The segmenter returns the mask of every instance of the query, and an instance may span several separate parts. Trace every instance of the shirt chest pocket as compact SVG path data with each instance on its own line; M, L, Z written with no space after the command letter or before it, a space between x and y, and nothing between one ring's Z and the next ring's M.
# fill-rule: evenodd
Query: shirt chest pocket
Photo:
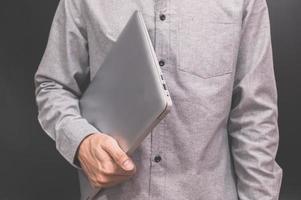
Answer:
M238 25L233 23L206 22L204 23L190 23L182 24L180 30L180 39L179 44L180 62L178 66L179 70L198 76L202 78L207 78L219 76L231 73L234 67L235 54L235 50L238 32L237 29Z

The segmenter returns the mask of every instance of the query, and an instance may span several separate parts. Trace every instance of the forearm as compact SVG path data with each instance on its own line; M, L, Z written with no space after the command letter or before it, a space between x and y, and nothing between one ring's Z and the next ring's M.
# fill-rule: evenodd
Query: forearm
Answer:
M237 62L233 92L232 106L229 121L229 132L231 143L231 150L233 157L235 172L237 176L237 187L240 200L278 200L279 193L282 176L282 170L275 161L279 140L279 136L277 120L278 115L277 104L277 95L276 84L274 75L272 49L271 40L268 10L265 0L245 0L245 11L243 15L243 19L240 45Z
M56 11L51 28L46 49L40 64L34 78L36 90L36 101L39 113L38 118L42 127L49 136L55 140L57 149L70 163L74 165L74 159L79 143L89 134L97 132L97 130L82 117L79 106L79 99L90 80L89 71L89 65L88 46L85 25L81 17L80 8L81 0L61 0Z
M232 111L229 123L229 129L231 141L231 147L233 158L235 172L237 176L237 187L240 200L255 200L259 199L264 200L278 200L278 198L282 176L282 170L275 161L279 140L279 136L277 122L277 115L276 102L271 102L263 97L254 99L253 94L249 94L247 91L242 92L246 101ZM274 90L273 88L267 87L266 89ZM267 96L272 93L267 92Z
M36 91L36 100L39 112L38 117L40 123L45 132L53 139L55 140L58 151L74 166L74 160L76 152L81 141L87 136L92 133L96 133L98 130L88 123L85 119L81 117L80 111L78 103L78 97L67 90L57 83L53 81L45 79L42 82L39 78L39 74L37 74L35 79L37 84Z

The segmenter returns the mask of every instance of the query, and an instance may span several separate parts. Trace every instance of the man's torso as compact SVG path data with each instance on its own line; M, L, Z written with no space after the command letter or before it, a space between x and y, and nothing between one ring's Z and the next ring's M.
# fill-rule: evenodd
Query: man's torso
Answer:
M174 105L171 112L151 133L137 150L132 157L137 166L137 174L130 180L120 185L106 189L95 198L99 200L117 200L121 199L132 200L150 199L155 200L164 199L168 200L207 199L214 200L229 199L233 200L237 199L237 193L235 185L235 178L229 150L227 124L231 103L232 92L242 19L243 1L235 0L222 1L218 0L191 0L186 2L178 0L166 0L162 1L154 0L82 0L79 5L86 27L89 51L90 73L92 79L129 18L136 9L141 10L158 58L166 63L161 68L169 88ZM85 193L90 185L82 184L81 190L83 199L87 199L89 195ZM156 156L160 156L161 160L157 162ZM84 177L80 176L81 184Z

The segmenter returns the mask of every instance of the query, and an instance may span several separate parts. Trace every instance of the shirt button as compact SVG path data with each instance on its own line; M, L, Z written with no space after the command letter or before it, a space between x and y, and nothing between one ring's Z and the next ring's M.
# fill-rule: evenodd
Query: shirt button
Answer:
M159 163L162 159L160 155L158 155L154 157L154 161L158 163L158 161Z
M166 15L162 14L160 14L160 20L163 21L166 19Z
M165 64L166 63L162 60L160 60L159 63L160 66L164 66Z

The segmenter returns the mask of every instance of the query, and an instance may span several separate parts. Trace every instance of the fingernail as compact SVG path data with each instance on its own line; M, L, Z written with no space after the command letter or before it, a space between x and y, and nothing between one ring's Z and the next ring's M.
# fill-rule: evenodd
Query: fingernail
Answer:
M134 165L132 161L128 160L126 160L123 164L124 169L127 170L132 170L134 167Z

